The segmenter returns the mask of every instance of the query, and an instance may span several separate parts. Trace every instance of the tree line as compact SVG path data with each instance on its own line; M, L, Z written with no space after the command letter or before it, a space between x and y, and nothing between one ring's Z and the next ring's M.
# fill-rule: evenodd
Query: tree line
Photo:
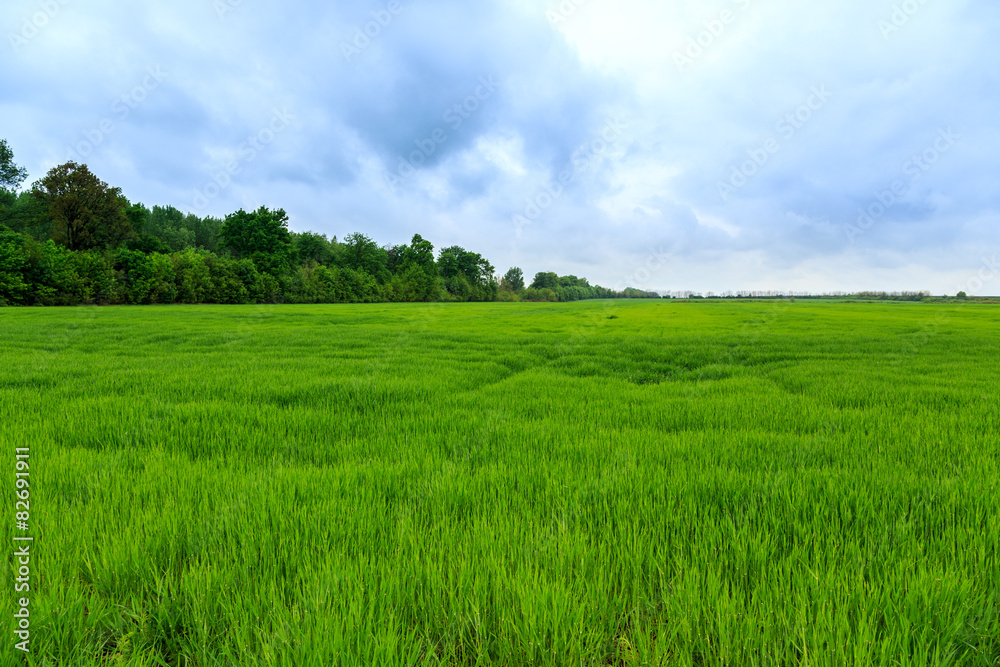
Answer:
M290 231L285 210L262 207L254 211L238 210L222 219L185 213L171 206L148 207L128 200L120 191L96 177L84 163L68 162L52 169L29 189L17 192L27 177L26 169L15 164L9 145L0 139L0 305L168 304L181 303L324 303L474 301L567 301L598 298L660 298L657 294L629 288L620 292L589 284L587 279L539 272L528 286L519 267L512 268L501 278L486 257L458 246L443 247L436 253L433 244L416 233L407 245L380 245L363 233L353 233L340 240L316 233Z

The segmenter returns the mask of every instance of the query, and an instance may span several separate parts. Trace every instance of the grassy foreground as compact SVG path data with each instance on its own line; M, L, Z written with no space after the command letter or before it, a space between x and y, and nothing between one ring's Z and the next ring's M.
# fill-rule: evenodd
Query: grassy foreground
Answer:
M798 303L663 303L186 307L0 310L0 444L10 472L3 474L5 574L1 616L13 630L14 448L31 447L32 665L996 665L1000 659L1000 309L986 306ZM25 663L7 631L0 650L2 664Z

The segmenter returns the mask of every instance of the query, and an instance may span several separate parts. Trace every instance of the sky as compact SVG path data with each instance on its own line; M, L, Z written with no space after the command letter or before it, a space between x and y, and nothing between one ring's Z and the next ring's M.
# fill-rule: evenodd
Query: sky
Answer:
M339 237L361 231L383 244L408 243L417 232L440 248L456 244L485 255L502 274L510 267L577 275L608 287L671 291L777 290L803 292L926 290L934 294L1000 295L1000 4L993 0L840 0L824 3L783 0L383 0L365 1L155 0L134 3L106 0L5 0L0 11L0 131L33 181L69 159L82 163L133 201L221 217L241 208L283 208L293 229Z

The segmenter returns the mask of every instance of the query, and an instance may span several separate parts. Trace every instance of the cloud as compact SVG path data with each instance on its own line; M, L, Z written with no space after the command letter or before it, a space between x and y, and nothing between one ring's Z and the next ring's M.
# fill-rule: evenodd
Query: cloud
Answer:
M440 246L458 243L486 254L502 270L517 262L529 275L542 270L568 271L609 285L633 273L650 252L672 252L672 263L650 278L649 288L721 290L745 287L810 289L899 288L951 291L956 276L976 269L979 248L996 248L1000 139L994 120L1000 88L1000 52L993 45L1000 9L986 0L806 3L783 0L716 0L706 3L586 0L570 11L546 0L413 0L324 3L298 0L278 7L231 0L195 0L122 6L109 0L64 1L28 39L21 35L41 6L36 0L14 0L0 14L10 52L0 63L0 104L5 136L34 179L65 159L109 119L115 124L84 157L96 173L136 200L194 210L198 194L235 160L239 170L202 209L217 216L256 202L286 208L295 228L342 236L358 229L383 242L404 242L417 231ZM122 113L121 100L143 85L151 67L170 74ZM905 185L859 235L850 230L898 181ZM595 149L604 127L615 118L626 126L606 147ZM276 113L292 114L294 121L270 138L266 131ZM931 156L942 131L960 138ZM542 201L526 226L515 219ZM260 137L251 159L245 146Z

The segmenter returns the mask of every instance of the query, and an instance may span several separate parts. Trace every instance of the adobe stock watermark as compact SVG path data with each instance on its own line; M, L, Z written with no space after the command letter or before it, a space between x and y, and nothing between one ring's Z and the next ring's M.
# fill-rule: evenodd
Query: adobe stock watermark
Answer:
M433 130L428 137L414 141L416 148L405 157L400 156L396 171L387 173L386 182L389 188L393 189L416 172L450 137L449 131L439 127ZM458 131L495 93L499 86L491 75L479 78L477 86L470 95L447 109L442 116L443 122L447 123L451 132Z
M147 67L146 74L141 83L122 95L113 102L110 109L113 115L100 120L94 128L83 132L83 139L68 147L68 155L67 160L83 163L106 138L115 132L118 127L116 123L121 123L127 120L132 113L148 99L149 95L161 85L170 75L160 69L160 65Z
M236 150L237 157L222 165L220 169L212 174L211 179L201 188L195 191L195 195L192 203L195 210L201 212L207 208L212 200L216 199L220 194L232 184L232 177L239 175L242 171L242 165L254 161L263 150L268 146L293 123L297 120L295 115L286 109L280 110L275 109L271 119L267 125L238 146Z
M992 258L982 257L982 264L976 275L971 276L966 282L959 285L956 292L964 292L972 296L978 296L984 285L993 281L1000 275L1000 266L995 252Z
M717 190L722 201L727 204L731 197L740 189L746 185L782 148L781 140L788 141L812 119L827 103L833 95L824 85L812 87L804 103L777 121L774 127L782 140L770 136L760 146L747 150L748 159L737 167L733 167L728 181L717 181Z
M587 4L588 0L563 0L554 8L546 11L546 17L551 25L557 26L565 22L575 15L580 7Z
M23 17L20 32L8 32L8 38L15 55L44 29L58 15L62 8L71 2L71 0L39 0L38 5L40 10L28 17Z
M904 197L907 193L941 158L945 154L950 151L961 138L950 128L938 130L938 136L930 147L906 160L901 167L902 175L907 178L898 178L892 181L885 190L877 191L874 199L868 206L858 209L858 217L855 224L845 224L843 228L850 243L854 244L857 237L863 235L897 203Z
M220 21L224 21L227 14L234 12L237 9L242 6L244 0L214 0L213 8Z
M518 239L523 228L538 220L544 211L551 207L564 191L575 179L603 156L619 139L628 125L619 119L609 118L603 128L594 139L581 145L571 156L572 168L561 171L556 180L546 184L534 195L528 198L526 205L522 212L511 217Z
M14 512L16 530L25 534L13 536L14 544L18 548L13 554L16 577L14 585L14 592L25 596L18 599L14 616L16 627L14 633L21 641L14 644L17 650L28 654L31 636L31 616L30 599L32 579L31 574L33 536L26 534L31 532L30 513L30 447L18 447L15 451L15 482L16 496Z
M341 52L349 64L365 50L381 35L405 9L403 3L399 0L390 0L384 9L369 12L372 19L362 26L355 26L354 34L350 42L342 41L340 45Z
M717 17L709 19L704 22L704 29L692 37L688 38L686 48L682 51L675 51L673 55L674 62L678 69L682 73L712 47L725 33L728 27L737 20L738 15L734 10L726 9L720 11ZM753 0L732 0L739 10L745 10L750 8Z
M892 11L888 19L882 19L878 21L878 27L882 35L884 40L888 41L891 36L906 26L909 22L929 0L905 0L904 2L892 5Z

